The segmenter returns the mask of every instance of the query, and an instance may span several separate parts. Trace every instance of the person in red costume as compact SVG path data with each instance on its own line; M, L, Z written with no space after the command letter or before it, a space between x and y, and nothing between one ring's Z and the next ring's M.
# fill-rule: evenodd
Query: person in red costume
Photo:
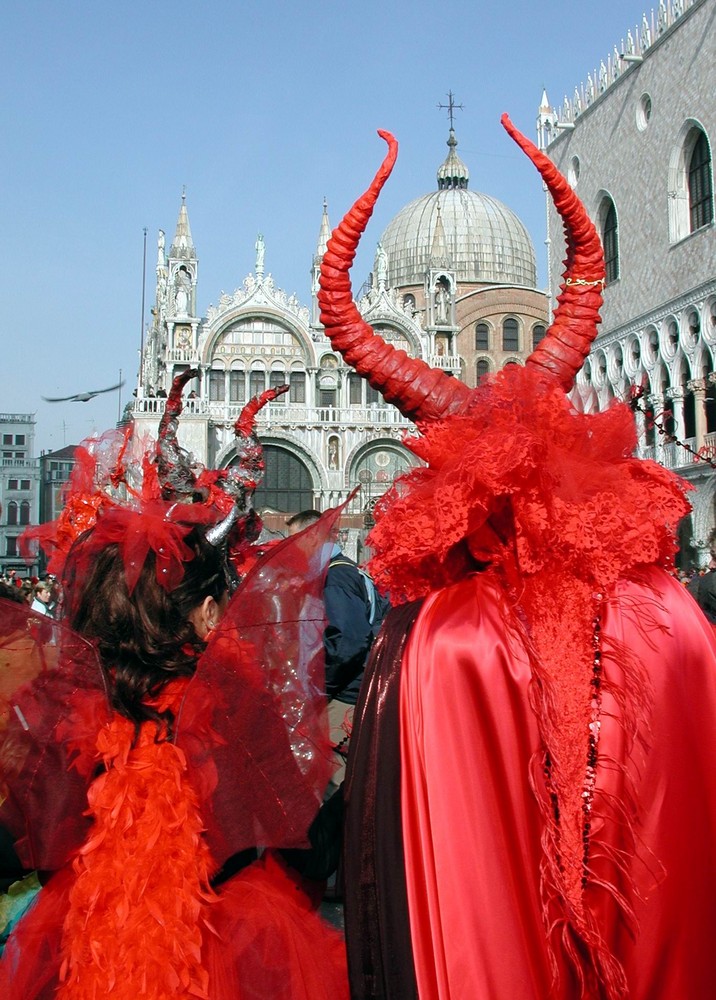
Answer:
M686 485L654 462L636 460L632 413L623 403L591 416L577 411L567 394L596 334L605 273L601 241L579 200L553 164L503 116L503 125L536 165L564 222L567 250L564 281L553 324L524 367L509 366L472 389L386 343L365 324L352 300L349 272L360 236L396 159L397 143L382 131L390 151L369 189L334 231L323 259L319 299L325 332L350 365L417 425L406 443L425 464L404 476L379 504L370 538L372 575L394 604L372 654L356 713L346 785L345 912L352 997L399 1000L547 1000L702 1000L713 995L711 943L716 927L716 870L712 856L716 833L716 648L712 630L689 595L670 574L678 522L687 512Z
M327 833L314 819L332 767L321 688L322 590L326 546L339 511L258 559L235 590L226 551L258 534L248 502L261 473L261 448L253 434L254 400L237 426L239 460L229 494L222 476L194 467L177 446L174 423L181 409L182 376L171 391L156 455L128 435L103 439L86 447L60 522L46 532L63 584L63 621L47 622L6 601L0 614L0 829L5 863L9 839L16 856L13 870L41 870L44 887L13 931L0 962L0 996L21 1000L111 998L238 1000L348 1000L344 945L340 935L316 916L324 884L307 881L296 868L317 877L329 851L309 849Z

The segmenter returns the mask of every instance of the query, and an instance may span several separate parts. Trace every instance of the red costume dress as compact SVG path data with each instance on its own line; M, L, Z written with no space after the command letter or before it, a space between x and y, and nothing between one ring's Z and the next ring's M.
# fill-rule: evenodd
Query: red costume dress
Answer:
M576 412L566 395L596 333L604 272L600 240L578 199L550 161L505 121L507 128L539 168L566 225L567 273L552 327L524 367L509 366L472 389L395 350L367 328L352 304L348 273L359 237L396 156L395 141L373 184L335 231L322 264L320 301L326 333L357 371L416 423L421 435L405 442L426 464L405 475L376 508L371 572L395 605L374 648L356 713L346 788L346 926L352 996L398 1000L578 1000L706 1000L713 992L709 944L716 928L716 867L709 855L716 835L716 647L711 630L689 595L661 568L673 565L677 524L688 511L684 484L655 463L636 460L632 413L622 403L592 416Z
M214 891L210 879L231 855L252 847L303 847L332 768L322 689L322 637L324 621L320 596L333 522L325 518L310 529L272 548L248 573L190 677L170 681L149 704L160 713L170 710L174 726L144 721L139 728L109 707L105 679L92 644L59 623L39 622L23 608L3 601L0 625L0 824L12 834L22 865L53 874L14 932L0 961L0 996L15 1000L101 998L206 998L210 1000L333 1000L348 997L344 945L340 935L317 917L315 891L272 850ZM181 549L181 532L151 507L136 516L113 508L98 518L94 533L128 538L127 518L140 547L149 532L161 532L161 553L171 541ZM157 573L176 570L177 562L157 560Z

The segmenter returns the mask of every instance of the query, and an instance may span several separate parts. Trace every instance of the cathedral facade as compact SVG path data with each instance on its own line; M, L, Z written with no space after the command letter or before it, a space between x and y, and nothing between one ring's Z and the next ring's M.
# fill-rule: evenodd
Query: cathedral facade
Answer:
M600 333L576 382L582 406L603 409L613 400L640 394L637 413L638 453L680 473L695 488L690 498L694 511L681 527L682 564L708 565L709 540L716 524L716 371L716 227L714 221L712 145L716 137L716 0L667 0L637 25L561 107L553 110L544 95L537 123L544 148L573 185L600 233L605 251L607 275ZM551 281L556 289L560 280L563 241L560 222L553 210L550 215Z
M360 557L376 500L390 487L395 477L418 462L402 441L413 426L343 362L323 333L317 308L318 272L330 233L326 204L311 268L311 297L308 306L287 295L266 271L263 237L256 239L256 265L237 290L200 313L197 296L199 259L191 233L187 207L183 199L174 237L168 251L161 230L157 246L155 306L143 351L137 389L129 408L139 431L155 432L174 375L196 367L201 376L186 387L179 443L205 465L221 469L236 460L233 425L244 403L267 388L288 385L288 391L260 412L257 426L265 451L266 475L254 501L268 526L281 531L287 516L305 508L326 509L342 502L359 486L344 523L349 552ZM537 289L534 248L525 227L507 207L491 197L469 190L469 171L457 153L457 139L450 128L447 157L437 171L437 189L407 205L386 228L376 250L374 270L357 303L364 318L390 343L474 386L484 374L510 363L522 363L545 332L548 308L547 294Z

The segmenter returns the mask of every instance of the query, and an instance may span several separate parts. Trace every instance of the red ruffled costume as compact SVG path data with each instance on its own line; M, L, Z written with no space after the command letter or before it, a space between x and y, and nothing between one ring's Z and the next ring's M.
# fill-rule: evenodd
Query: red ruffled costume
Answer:
M321 694L323 613L320 595L332 520L325 519L318 526L276 546L250 571L199 661L194 677L168 683L153 707L172 710L177 723L171 739L153 723L144 723L135 742L134 724L109 710L102 674L92 645L59 624L40 622L23 608L3 602L0 630L3 688L0 709L1 822L13 835L23 865L55 872L12 936L0 965L0 996L17 998L174 998L317 1000L348 997L344 946L340 935L317 918L315 892L271 850L214 892L208 880L230 855L250 847L301 847L332 769Z

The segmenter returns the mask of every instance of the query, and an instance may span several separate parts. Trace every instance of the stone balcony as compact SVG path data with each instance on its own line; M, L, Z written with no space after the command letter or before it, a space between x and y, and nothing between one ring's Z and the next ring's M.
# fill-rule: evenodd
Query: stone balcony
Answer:
M366 427L387 426L410 426L410 422L399 413L395 407L387 405L376 405L364 407L339 407L309 406L280 403L272 403L264 407L258 414L259 424L287 427L328 425L336 427L362 426ZM232 424L239 416L245 404L210 401L199 399L185 399L183 409L184 416L196 415L206 417L216 424ZM162 415L167 400L160 396L133 400L131 408L134 415Z

